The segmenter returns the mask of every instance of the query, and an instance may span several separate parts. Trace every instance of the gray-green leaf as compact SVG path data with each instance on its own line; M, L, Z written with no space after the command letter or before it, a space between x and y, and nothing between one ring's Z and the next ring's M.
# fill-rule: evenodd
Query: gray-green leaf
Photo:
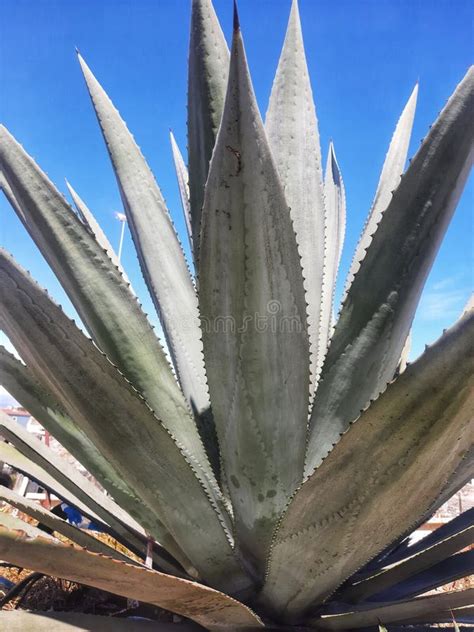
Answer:
M188 131L188 154L190 201L193 240L194 246L193 250L196 262L199 253L201 225L201 213L204 196L204 189L208 174L210 162L222 116L229 69L229 51L211 0L192 0L191 28L189 52L187 125Z
M307 332L305 295L300 260L289 211L272 158L250 80L241 34L237 28L234 33L228 89L222 122L212 160L206 188L202 219L200 274L200 303L206 366L225 472L234 508L237 544L261 570L273 528L288 496L301 481L306 427L309 386L309 346ZM288 445L292 449L292 458L288 459Z
M209 403L203 359L197 296L185 258L162 194L151 171L134 139L117 110L80 55L79 60L89 92L107 147L116 176L134 243L136 248L142 272L159 316L178 378L187 400L200 412L209 408Z
M275 534L264 592L277 610L293 615L301 614L310 606L323 602L342 582L411 528L433 503L442 487L471 448L474 434L474 314L470 314L460 321L403 373L349 428L325 460L295 494ZM288 579L284 582L280 581L283 572Z
M325 232L325 208L323 190L321 153L317 119L305 54L297 1L293 0L286 36L273 85L265 124L268 140L284 189L285 196L290 208L299 249L305 282L311 355L312 392L315 386L326 350L329 334L332 298L332 279L325 277L325 252L336 248L336 243L328 239L334 235Z
M425 281L462 191L472 164L474 129L474 70L470 69L459 85L436 121L400 183L374 234L366 255L345 299L329 348L311 415L311 425L307 456L306 474L310 474L326 455L340 434L368 403L382 391L393 376L399 361Z

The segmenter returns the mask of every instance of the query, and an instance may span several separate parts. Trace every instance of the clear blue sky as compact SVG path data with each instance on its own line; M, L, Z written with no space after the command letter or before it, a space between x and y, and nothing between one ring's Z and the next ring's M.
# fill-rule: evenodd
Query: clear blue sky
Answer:
M111 168L74 53L76 45L127 121L157 177L184 241L184 229L168 139L168 127L172 128L183 151L186 146L185 134L187 57L190 0L0 0L0 119L36 159L63 192L66 176L96 214L114 245L118 245L119 226L112 213L122 207ZM348 225L342 265L341 285L374 193L384 156L398 117L417 79L421 85L410 156L415 152L430 125L473 59L473 5L471 0L299 0L308 59L318 114L324 156L331 137L334 141L346 187L348 207ZM473 180L464 194L425 289L415 323L412 358L457 317L473 286ZM289 12L290 0L239 0L240 17L260 109L265 112ZM4 199L0 196L0 240L72 314L72 308L36 249ZM148 312L154 313L142 282L131 242L127 237L123 263L143 299ZM231 33L232 0L215 0L215 6L227 37Z

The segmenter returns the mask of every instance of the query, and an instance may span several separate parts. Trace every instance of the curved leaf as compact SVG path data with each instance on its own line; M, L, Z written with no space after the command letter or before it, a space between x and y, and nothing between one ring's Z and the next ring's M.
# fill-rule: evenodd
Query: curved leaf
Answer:
M0 443L0 454L2 460L44 485L95 522L104 523L110 527L112 535L126 546L141 556L145 557L147 541L146 535L140 525L117 505L111 498L107 496L63 458L0 411L0 433L16 447ZM160 522L148 510L145 515L153 517L153 529L156 538L160 534L160 540L183 564L187 568L190 563ZM155 545L152 558L159 566L173 573L180 573L181 569L170 555L160 545Z
M116 560L80 549L54 543L41 537L30 539L26 538L20 533L0 529L0 557L15 564L32 568L44 573L85 584L139 601L153 604L189 618L210 630L237 630L262 625L257 616L246 606L226 595L203 585Z
M317 118L306 60L297 1L293 0L287 31L272 89L265 125L269 143L290 209L299 249L305 282L311 355L312 377L312 392L319 375L326 350L329 335L333 287L331 274L326 267L327 259L336 245L333 232L325 232L326 213L323 194L321 153Z
M109 519L113 520L113 515L109 513L96 501L105 495L96 488L91 490L87 488L91 483L68 463L50 450L41 450L42 455L35 451L39 444L46 448L36 437L27 433L31 440L26 443L20 441L16 435L8 432L4 422L11 422L4 413L0 411L1 432L8 436L8 441L16 441L17 445L0 442L0 459L22 473L38 482L61 498L67 503L77 508L83 515L100 524L108 524ZM116 525L111 526L115 537L126 545L128 533ZM87 492L92 491L92 498ZM83 481L85 485L77 485ZM104 504L110 499L105 498Z
M229 521L219 490L185 448L177 442L131 385L98 349L25 273L5 254L0 251L0 303L6 332L16 348L22 348L22 353L31 371L43 381L68 414L72 416L114 468L156 514L192 563L209 583L225 586L230 592L249 584L234 556L227 527ZM161 532L151 523L148 531L159 541Z
M355 629L368 625L376 625L382 620L384 624L393 623L407 623L416 622L423 623L438 622L438 617L449 613L456 608L460 608L471 605L474 600L474 588L455 592L443 593L407 601L359 606L347 606L346 611L321 616L311 622L313 628L325 630L340 630Z
M395 551L384 558L382 562L385 566L393 564L423 552L433 546L474 526L474 508L471 508L425 536L420 540L410 545Z
M123 618L67 612L32 612L16 610L0 611L0 626L11 632L24 632L28 631L41 632L130 632L197 632L203 628L191 623L185 623L179 624L140 620L134 617Z
M311 605L321 603L345 580L402 534L408 531L439 494L439 490L471 447L474 434L474 420L471 415L474 405L474 312L460 321L403 373L349 428L321 465L294 495L274 537L264 594L276 609L293 616L299 615ZM284 583L280 580L282 571L288 579Z
M127 283L132 291L130 282L113 248L104 232L92 213L84 202L66 179L66 185L79 215L84 224L86 224L94 236L99 245L106 251L112 262L119 270L126 283Z
M107 147L116 176L134 243L136 248L142 272L160 319L181 387L188 401L200 412L207 409L209 405L203 359L197 297L187 264L162 194L139 148L116 109L80 55L77 55Z
M36 418L102 485L122 508L129 512L129 516L124 515L117 505L109 506L109 514L104 519L114 527L132 550L144 558L146 554L147 540L146 535L138 523L131 519L130 514L136 516L139 523L149 524L151 521L157 523L156 517L130 487L126 485L123 479L97 449L75 421L66 414L54 397L36 380L27 367L0 346L0 382L18 402ZM163 551L155 550L154 555L155 562L166 572L179 572L179 566ZM162 524L162 534L160 540L171 554L176 555L184 562L186 558ZM25 441L29 439L29 435L10 422L11 429L17 429ZM117 522L121 515L125 522ZM99 507L103 507L100 500Z
M39 529L35 526L9 513L0 510L0 525L3 529L14 530L18 532L22 532L27 538L44 537L47 541L54 542L58 542L58 540L51 535Z
M332 318L333 312L335 287L344 240L346 223L346 203L345 190L341 172L336 157L333 142L330 142L325 174L324 189L326 213L326 228L327 240L325 256L325 273L327 276L327 281L328 291L331 291L331 301L325 301L326 309L330 309Z
M47 177L7 131L0 125L0 162L17 201L26 219L25 226L54 271L94 340L100 348L118 367L144 397L165 425L212 476L211 470L188 406L180 390L161 345L146 317L121 275L108 256ZM18 348L19 355L24 356L22 349Z
M34 501L31 501L0 485L0 499L54 531L66 537L73 542L90 551L107 555L115 559L125 561L131 564L139 564L139 563L109 546L86 532L70 524L66 521L47 510L40 504Z
M188 171L184 162L182 155L171 130L170 131L170 139L173 157L177 178L180 195L185 221L191 252L193 253L192 221L189 192L189 178Z
M455 553L474 543L474 524L465 529L450 536L397 563L389 565L371 576L353 584L341 593L341 598L345 601L356 602L367 599L374 595L379 593L431 567Z
M379 224L366 255L347 295L334 331L311 415L311 427L307 455L306 474L310 474L326 455L340 434L368 403L382 391L393 376L401 355L424 283L462 191L472 163L474 130L474 69L471 69L455 90L405 174Z
M406 599L417 596L442 586L445 586L460 579L467 578L471 575L474 568L474 549L456 554L417 574L388 589L374 595L369 601L389 601Z
M347 292L356 274L375 233L385 211L390 204L392 195L398 186L404 172L415 114L418 92L418 82L414 88L396 126L384 163L371 209L356 249L346 283L346 292Z
M196 263L200 245L201 213L204 197L204 190L210 163L223 111L229 68L229 51L211 0L192 0L192 9L189 53L187 121L188 137L188 152L190 203L193 241L194 245L193 250Z
M209 171L202 216L201 256L199 274L201 315L207 374L226 478L234 508L237 543L245 553L246 560L253 560L261 569L273 527L290 494L301 481L306 429L309 386L309 354L303 281L297 245L282 188L271 157L250 79L240 30L235 28L228 87L222 122ZM292 459L287 458L288 445L292 446Z

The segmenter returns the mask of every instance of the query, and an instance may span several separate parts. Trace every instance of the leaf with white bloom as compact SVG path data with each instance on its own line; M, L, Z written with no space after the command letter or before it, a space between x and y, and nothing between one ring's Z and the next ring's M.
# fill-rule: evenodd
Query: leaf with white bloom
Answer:
M159 341L138 302L133 296L119 271L99 244L51 182L5 128L0 125L0 158L5 176L14 194L26 227L55 273L97 345L133 384L173 435L196 457L212 477L211 469L188 405L178 385ZM186 321L180 320L180 327ZM17 348L22 357L22 350Z
M306 429L309 385L309 345L307 333L305 294L300 260L289 211L271 155L250 79L240 30L236 24L232 48L228 90L221 124L207 182L203 209L199 273L200 303L207 374L226 478L234 508L237 545L261 571L273 528L288 496L301 481ZM288 459L288 445L292 448L292 458Z
M191 214L188 171L183 158L172 131L170 129L170 140L180 196L189 242L191 248L191 252L193 252L192 219Z
M103 456L70 416L66 414L55 398L37 381L26 366L0 346L0 382L16 400L80 462L102 485L121 507L137 518L141 525L151 522L157 522L156 517L131 488L126 485L123 479ZM116 525L129 547L142 556L145 556L147 542L145 534L139 524L128 518L125 532L122 525ZM165 545L168 551L184 561L184 555L162 525L162 535L159 540ZM156 555L156 563L167 572L176 572L177 566L170 556ZM16 429L24 439L30 436L15 425L9 427ZM113 514L118 518L120 514Z
M211 0L192 0L191 29L189 51L187 122L188 138L188 154L190 203L193 241L194 245L193 249L196 265L200 247L201 213L204 197L204 190L209 170L209 166L215 144L224 105L229 67L229 51Z
M474 69L471 68L448 101L405 174L379 224L366 255L347 295L332 337L312 411L307 457L306 473L310 474L327 454L340 435L367 404L382 391L393 376L400 358L424 284L466 181L472 164L474 132Z
M385 210L391 202L392 194L399 185L405 167L414 119L418 93L418 84L416 84L402 113L395 129L384 163L371 209L356 249L346 283L346 294L360 266L361 262L376 230Z
M327 244L325 256L325 272L327 284L331 291L331 301L325 301L323 309L329 309L333 319L335 285L344 241L346 222L346 203L345 190L341 172L336 157L333 142L331 141L329 147L324 184L324 189L326 213L326 224ZM326 322L327 316L322 319Z
M249 584L234 556L229 530L230 520L215 481L207 477L207 472L164 426L133 387L114 366L45 293L8 255L0 251L0 316L10 340L18 348L33 374L44 383L68 414L72 416L114 468L154 512L204 579L233 592ZM152 524L149 532L159 541L161 533L152 531ZM35 336L30 336L29 331L35 331Z
M66 179L66 184L77 211L79 214L82 220L90 229L100 246L106 251L114 265L119 269L126 283L131 284L110 242L93 214L82 199Z
M160 319L179 382L188 401L200 413L208 408L209 404L203 360L197 296L184 255L163 197L154 177L139 148L117 110L80 55L79 60L86 83L107 147L116 176L124 207L144 278Z
M325 253L334 249L337 243L328 240L334 235L325 234L325 210L322 180L322 165L318 125L305 54L297 1L293 0L286 36L273 85L265 124L268 140L284 189L286 199L291 209L291 215L298 244L305 281L306 299L308 306L308 327L311 349L312 392L315 386L326 350L329 333L332 298L332 279L325 277Z
M418 517L423 515L438 497L439 492L471 447L474 434L474 314L462 319L420 357L350 426L329 455L293 497L274 536L264 593L277 611L295 615L326 600L342 582L411 528ZM288 580L280 581L283 571Z

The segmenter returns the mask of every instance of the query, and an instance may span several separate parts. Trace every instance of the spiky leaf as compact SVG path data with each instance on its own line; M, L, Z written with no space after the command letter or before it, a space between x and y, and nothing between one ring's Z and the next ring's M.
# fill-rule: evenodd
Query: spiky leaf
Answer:
M358 270L372 239L373 235L376 231L384 212L391 202L392 195L398 186L404 172L415 114L418 92L418 84L416 84L402 113L396 127L385 159L372 206L354 255L353 260L346 283L346 291L348 290Z
M349 588L343 592L343 599L351 602L364 600L431 567L455 553L474 543L474 524L465 529L450 536L426 548L420 553L413 555L398 563L389 565L371 576L355 583Z
M326 214L326 221L325 228L327 236L326 240L325 259L326 291L331 291L331 301L325 300L325 309L329 309L331 318L333 318L333 305L336 280L344 241L346 221L346 203L345 190L341 172L337 161L333 142L330 141L325 174L324 187ZM327 315L322 319L327 322Z
M229 520L216 485L182 445L178 446L175 439L158 419L132 386L94 345L9 256L0 253L0 291L1 317L8 335L15 346L24 348L23 357L34 374L43 381L63 407L76 421L114 468L156 514L194 565L208 581L236 590L247 583L234 557L226 527ZM161 534L151 531L156 525L150 525L150 533L159 540ZM30 331L36 331L34 338L29 335Z
M133 564L138 564L134 560L116 550L84 531L70 524L66 521L47 510L40 504L23 497L6 487L0 486L0 499L25 514L31 517L52 530L66 537L73 542L90 551L107 555L112 558L121 560Z
M47 177L8 132L0 125L0 157L5 175L25 218L25 225L60 281L97 345L137 388L165 425L190 452L195 455L211 475L211 470L188 406L172 372L164 352L151 326L118 270L90 232L83 224ZM22 349L18 346L17 351L23 356ZM187 321L180 319L180 325Z
M193 251L192 221L189 192L189 175L183 158L172 131L170 129L170 139L173 157L177 178L180 195L187 233L192 253Z
M188 131L188 153L190 200L194 254L196 260L199 252L201 224L201 212L204 196L204 187L208 176L209 166L221 119L226 91L229 66L229 51L211 0L192 0L191 28L189 52L187 125Z
M277 610L293 615L300 614L312 604L321 603L346 579L409 529L439 495L439 489L450 476L472 444L474 421L471 414L474 404L474 312L464 318L403 373L349 428L327 458L294 496L275 535L264 592ZM288 579L284 582L280 581L282 571Z
M260 620L251 610L231 597L203 585L116 560L81 549L74 548L52 542L42 537L31 539L27 538L21 533L0 529L0 555L9 559L14 564L35 569L41 572L88 585L136 600L153 604L189 618L211 630L237 630L245 628L261 626Z
M408 624L417 622L422 623L438 622L440 617L458 608L462 611L462 607L472 604L474 597L474 588L455 592L443 593L419 598L412 600L380 604L376 604L341 608L337 614L322 615L311 622L312 627L323 630L340 630L355 629L368 625L377 625L381 620L386 624L391 623Z
M200 412L207 409L209 405L203 361L196 293L185 258L162 194L140 150L119 113L80 55L79 60L117 179L132 236L137 252L142 272L161 322L171 356L183 391L187 399Z
M66 180L66 184L77 211L84 224L86 224L101 247L105 250L115 266L118 268L126 283L131 284L121 264L115 251L101 227L91 211L87 206L84 201L73 188L70 183Z
M250 80L241 34L237 24L234 34L228 89L222 122L211 164L203 208L200 270L200 303L207 374L226 476L234 507L237 542L249 560L253 559L261 567L272 530L289 493L293 491L301 479L306 427L309 384L309 356L303 280L295 236L280 181L272 160ZM287 458L288 445L292 446L292 459Z
M138 519L139 524L157 523L156 517L114 469L70 416L66 414L58 402L34 377L27 367L0 346L0 382L16 400L20 403L94 476L119 504L123 508ZM120 516L125 517L122 511L114 511L119 507L113 504L111 514L103 518L109 522L112 515L112 523L131 549L144 557L147 543L143 529L128 516L124 524L120 522ZM154 551L155 562L167 572L179 572L179 568L164 551ZM177 556L184 562L186 558L162 524L162 535L159 539L173 555ZM15 425L10 427L17 428L23 439L29 439L29 435ZM102 507L101 500L98 507Z
M325 278L325 252L337 247L333 241L329 242L329 233L325 233L325 209L323 191L321 153L317 119L305 54L297 1L293 0L287 31L272 90L265 124L269 142L289 206L296 234L305 280L306 298L308 305L308 329L311 343L312 381L313 389L325 354L329 333L332 297L332 279Z
M474 69L471 69L455 90L408 169L383 215L366 255L348 293L332 338L312 412L306 473L310 474L326 455L338 436L369 402L381 392L393 376L406 340L424 283L455 208L471 167L474 135Z

